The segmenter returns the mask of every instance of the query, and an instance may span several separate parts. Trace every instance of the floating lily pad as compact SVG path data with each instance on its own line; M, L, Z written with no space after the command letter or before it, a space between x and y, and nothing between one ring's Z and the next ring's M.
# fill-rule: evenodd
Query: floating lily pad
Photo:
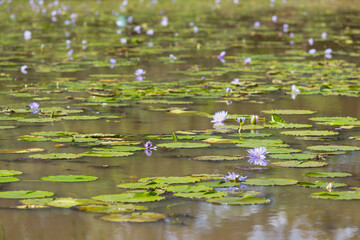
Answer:
M325 188L331 183L329 182L317 181L315 182L301 182L297 183L297 185L302 187L317 188ZM332 186L332 188L346 187L347 185L345 183L341 183L331 182Z
M316 151L327 151L331 152L332 151L353 151L360 150L360 148L355 146L336 145L315 145L317 146L313 146L307 147L308 149Z
M100 195L92 198L92 199L101 201L110 202L134 203L141 202L148 202L159 201L164 199L164 197L160 196L156 193L156 192L153 191L149 192L130 192L121 194L105 195Z
M267 151L272 154L278 154L293 153L298 153L302 151L300 149L284 148L267 148Z
M46 191L28 190L20 190L18 191L8 191L0 192L0 198L17 199L38 198L43 198L53 196L54 194L55 193Z
M341 200L359 200L360 198L360 192L356 191L334 191L332 192L316 192L311 194L312 199L313 198L320 199Z
M97 116L64 116L66 117L61 117L61 119L66 120L95 120L101 118Z
M308 124L291 123L274 123L272 124L265 124L264 127L269 128L275 128L280 129L285 128L283 129L300 128L309 128L313 126Z
M42 131L40 132L35 132L31 133L32 135L39 136L51 137L54 136L54 137L57 136L72 136L78 134L75 132L69 132L55 131L51 131L45 132L47 131Z
M290 168L308 168L323 167L328 165L329 164L325 162L315 161L280 161L278 162L272 162L271 164L275 166Z
M19 175L23 174L23 172L14 170L0 170L0 177L9 176Z
M301 130L297 131L287 131L279 132L284 135L299 136L328 136L337 135L340 133L331 131L312 130L304 130L300 131Z
M211 181L209 182L203 182L196 184L199 185L206 186L216 188L231 187L240 186L240 183L238 182L222 181Z
M28 156L31 158L42 159L58 160L73 159L80 158L81 156L77 154L65 153L53 153L49 154L36 154Z
M149 212L143 212L145 213L141 213L121 214L112 214L103 216L99 219L112 222L116 222L125 223L125 222L132 223L141 223L152 222L156 222L164 220L166 216L162 214Z
M276 109L272 110L265 110L261 111L261 112L269 114L279 114L288 115L305 114L312 114L316 113L316 111L308 110L294 110L287 109L289 110L281 109Z
M92 152L87 152L79 154L82 156L93 157L124 157L129 156L135 154L131 152L120 152L112 151L114 152L98 151L94 151Z
M313 177L328 178L346 177L352 176L353 175L349 173L339 172L309 172L311 173L306 173L305 176Z
M130 204L118 204L104 205L96 204L93 204L89 205L77 206L76 209L82 211L100 213L121 213L125 212L142 211L148 210L148 207L138 205Z
M314 159L315 154L305 153L298 153L292 154L288 153L286 154L270 154L269 157L277 159L288 159L301 160Z
M239 147L253 148L261 146L266 147L288 147L288 145L287 144L283 144L283 142L282 140L264 139L244 139L240 140L236 140L232 141L237 144L235 145Z
M24 118L16 120L22 122L35 123L45 123L59 121L59 119L51 118Z
M15 182L20 181L20 179L12 177L0 177L0 183L4 183Z
M259 137L267 137L271 136L271 134L265 133L244 133L238 134L240 133L236 133L234 134L230 134L227 136L236 137L252 138Z
M47 138L40 136L36 137L38 136L28 136L26 137L22 137L17 139L17 140L22 141L38 142L52 141L51 140L51 138Z
M195 157L191 158L194 160L203 161L236 161L244 159L244 156L197 156L199 157Z
M52 201L46 204L49 206L63 208L70 208L75 206L92 204L96 204L97 202L91 199L83 199L65 198L57 198Z
M94 148L94 150L99 151L112 152L112 151L129 152L135 151L144 150L144 147L128 146L114 146L116 147L102 148Z
M201 185L196 186L192 185L177 185L173 186L169 186L167 189L168 192L180 192L184 193L197 192L205 192L213 190L212 188L207 186Z
M42 148L30 148L28 149L0 149L0 153L18 153L16 154L28 153L41 152L46 150Z
M146 178L142 178L138 181L143 182L154 182L166 184L179 184L192 183L199 182L200 180L200 179L192 177L188 177L186 176L184 177L157 177L149 178L151 177Z
M223 179L224 175L222 174L192 174L191 176L199 179L204 181L211 180L219 180Z
M206 199L222 197L229 195L227 193L223 192L208 191L206 192L189 192L185 193L181 192L174 193L174 196L186 198L197 199Z
M209 147L210 145L211 144L202 143L198 143L180 142L175 142L171 143L164 143L156 145L159 147L174 148L198 148Z
M15 127L17 126L0 126L0 130L4 130L17 128Z
M54 201L54 199L52 198L43 198L37 199L39 198L36 198L32 199L28 199L20 200L20 202L26 205L40 205L45 206L50 202Z
M248 196L242 197L234 197L220 198L210 199L206 200L207 202L219 204L230 205L250 205L261 204L265 204L270 202L270 199L260 198L249 195Z
M278 186L293 185L297 183L299 181L291 179L275 178L254 178L252 179L247 179L246 182L243 183L249 185L270 186Z
M158 183L154 181L149 181L151 182L141 182L123 183L116 186L120 188L135 189L150 189L161 188L165 188L169 185L162 183Z
M99 178L94 176L76 175L56 175L58 176L53 176L43 177L40 179L46 181L61 182L83 182L94 181Z

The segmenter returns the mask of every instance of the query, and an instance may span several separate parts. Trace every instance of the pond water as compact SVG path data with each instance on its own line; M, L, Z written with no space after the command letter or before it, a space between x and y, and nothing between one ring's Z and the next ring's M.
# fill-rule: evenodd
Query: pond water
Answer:
M1 20L0 51L0 155L0 229L1 239L311 239L358 239L360 222L359 212L360 146L360 83L360 18L358 1L262 1L169 1L43 1L0 1ZM247 177L245 182L224 182L233 186L201 190L193 199L179 190L171 192L179 183L188 186L214 184L220 187L229 171ZM269 164L261 166L248 163L248 150L265 146L269 152L266 156ZM76 182L87 177L77 176L71 182L49 181L41 178L59 175L81 175L98 177L95 181ZM125 183L141 184L150 177L151 190L135 190L116 186ZM313 172L351 173L347 177L321 178L304 175ZM117 208L109 222L108 213L83 211L88 206ZM108 195L128 193L149 194L147 199L136 196L120 200ZM213 114L227 110L227 120L213 124ZM298 182L317 183L324 181L322 188L301 187ZM251 184L259 178L285 185ZM128 221L154 220L150 213L157 213L160 221L133 223ZM241 116L247 117L239 135L239 124L235 119ZM47 195L30 198L32 191L48 191ZM210 201L227 201L237 196L236 204L219 204ZM146 150L143 145L150 140L156 149ZM258 115L257 124L251 123L252 115ZM142 211L133 211L136 206L146 206ZM22 173L9 173L5 170L14 170ZM135 203L126 208L122 203ZM19 190L27 191L18 197ZM338 188L337 183L347 184Z

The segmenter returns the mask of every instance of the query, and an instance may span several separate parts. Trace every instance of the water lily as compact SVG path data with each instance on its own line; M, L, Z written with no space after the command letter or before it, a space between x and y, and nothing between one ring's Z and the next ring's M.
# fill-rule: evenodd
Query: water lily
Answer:
M110 68L114 68L115 64L116 66L117 61L115 59L111 58L110 57L109 61L111 65Z
M24 65L20 67L20 69L21 73L25 74L29 73L27 71L28 66L26 65Z
M240 79L239 81L239 78L234 78L232 82L230 82L236 84L239 83Z
M261 22L258 21L254 22L254 26L255 28L259 28L261 24L259 23Z
M141 81L146 77L143 77L143 76L146 72L142 69L137 69L135 72L136 78L136 80Z
M151 141L147 141L144 145L145 149L151 149L152 147L152 142Z
M229 87L227 88L226 89L226 93L231 93L231 91L232 91L230 87Z
M327 33L325 32L324 31L321 35L322 39L325 40L326 40L327 36Z
M264 147L258 147L260 148L255 148L248 151L249 155L249 158L248 162L252 164L263 166L269 165L268 164L268 163L265 155L268 153L266 148Z
M213 120L210 122L217 123L221 123L227 119L229 117L227 116L228 112L226 111L219 111L221 112L216 112L213 116Z
M316 49L311 49L307 52L310 54L315 54L316 53Z
M142 33L141 32L141 27L142 26L138 25L134 27L134 31L138 34Z
M248 176L242 176L233 172L231 173L232 172L228 172L228 175L224 176L223 180L224 179L226 181L240 182L244 182L247 177Z
M167 26L168 24L168 18L167 17L163 17L161 21L161 25L163 26Z
M288 32L289 26L288 24L283 24L283 32L286 33Z
M125 38L121 38L120 41L121 44L126 44L127 43L127 39Z
M150 30L147 30L146 34L150 36L154 35L154 30L152 29L148 29Z
M245 123L246 119L246 117L239 117L235 120L241 125L243 125Z
M251 58L249 57L247 58L245 58L244 61L245 64L250 64L251 62Z
M292 93L300 93L300 90L295 86L297 85L292 85L291 87Z
M275 14L273 17L272 15L272 20L274 23L277 22L277 16Z
M170 54L169 56L171 61L172 61L176 60L176 56L174 54Z
M309 38L308 42L311 47L314 43L314 42L313 38Z
M258 120L258 115L252 115L251 118L250 122L252 123L250 124L256 124Z
M29 107L34 111L31 113L35 114L39 112L38 109L40 105L36 102L31 102L29 105Z
M194 26L193 29L193 31L195 34L198 33L199 29L197 26Z
M27 30L25 30L24 33L24 40L30 40L32 36L30 35L32 35L31 31Z
M222 63L225 63L225 60L222 58L226 55L226 51L222 51L217 57Z

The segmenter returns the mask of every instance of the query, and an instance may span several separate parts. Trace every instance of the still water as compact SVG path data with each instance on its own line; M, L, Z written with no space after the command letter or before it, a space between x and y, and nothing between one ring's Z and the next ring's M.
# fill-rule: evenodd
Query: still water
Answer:
M317 111L311 115L281 115L289 123L312 124L311 130L334 130L340 134L330 137L307 139L284 135L279 132L294 129L279 129L265 128L251 131L272 134L269 139L280 139L293 148L306 151L309 146L326 144L360 146L359 141L350 138L360 136L359 124L353 128L317 124L309 117L360 117L359 82L360 30L357 1L345 1L340 5L331 1L307 2L289 1L255 1L248 3L233 1L105 1L1 1L1 6L0 101L3 112L0 117L41 118L42 108L61 108L67 110L82 110L77 116L103 117L98 119L80 120L62 120L60 116L54 116L57 121L45 123L18 121L14 119L0 121L0 126L15 126L10 129L1 129L0 149L44 148L44 153L83 153L93 149L91 144L19 141L19 137L41 131L116 134L123 139L145 143L149 134L171 134L177 131L203 130L209 132L215 130L211 121L213 113L224 110L231 114L260 115L259 127L272 116L261 111L275 109L300 109ZM294 186L249 186L245 189L258 191L271 202L263 205L236 206L220 205L166 195L166 199L158 202L140 204L149 207L149 211L167 215L164 221L153 223L114 223L101 220L102 213L89 213L65 208L17 209L20 201L12 199L0 199L0 239L239 239L359 239L360 229L359 200L323 200L310 198L311 193L324 190ZM310 182L318 180L303 175L315 171L335 171L353 173L352 177L330 180L348 184L341 191L360 186L360 150L325 157L328 166L321 168L284 168L272 166L252 168L246 158L238 161L196 161L191 157L207 155L235 155L246 156L248 148L241 148L232 143L213 143L209 148L177 149L157 148L149 157L141 150L128 157L83 157L72 160L53 160L30 158L28 154L1 153L0 169L22 171L19 182L0 184L1 191L27 190L41 190L55 192L54 198L89 198L100 195L125 192L117 184L146 177L169 176L189 176L193 174L225 174L232 171L250 178L284 178ZM69 174L95 176L100 178L94 182L72 183L53 183L40 180L44 176ZM189 101L192 104L145 103L141 101L150 100ZM173 114L170 108L175 106L198 114ZM229 131L215 131L214 135L227 139L229 134L238 132L236 128ZM135 69L145 69L144 81L136 81ZM40 113L32 113L28 105L32 102L39 102ZM301 92L291 98L291 85L296 85ZM332 48L331 59L324 57L323 51ZM237 124L233 118L224 122L225 126ZM243 85L230 84L237 77ZM31 38L26 40L25 30L31 31ZM163 140L153 139L153 145L161 144ZM225 58L217 57L221 51L226 51ZM316 54L307 53L311 49L318 49ZM133 29L141 25L141 34ZM99 92L111 93L107 96L99 96ZM244 59L249 57L252 63L244 63ZM154 28L154 35L145 33ZM27 65L27 74L20 69ZM167 26L163 17L169 18ZM7 107L16 111L8 113ZM229 86L232 93L225 93Z

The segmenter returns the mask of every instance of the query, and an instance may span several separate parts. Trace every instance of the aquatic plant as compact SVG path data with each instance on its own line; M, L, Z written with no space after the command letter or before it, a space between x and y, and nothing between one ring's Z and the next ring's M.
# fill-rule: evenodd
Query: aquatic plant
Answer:
M227 174L223 179L226 181L240 182L244 182L247 177L248 176L242 176L239 174L237 174L233 172L231 173L232 172L228 172L228 176Z
M252 164L263 166L267 166L268 164L267 160L265 155L268 153L266 148L264 147L255 147L255 148L248 151L249 155L249 159L248 162Z
M213 120L210 122L217 123L221 123L227 119L229 117L227 116L228 112L226 111L219 111L221 112L216 112L213 116Z

